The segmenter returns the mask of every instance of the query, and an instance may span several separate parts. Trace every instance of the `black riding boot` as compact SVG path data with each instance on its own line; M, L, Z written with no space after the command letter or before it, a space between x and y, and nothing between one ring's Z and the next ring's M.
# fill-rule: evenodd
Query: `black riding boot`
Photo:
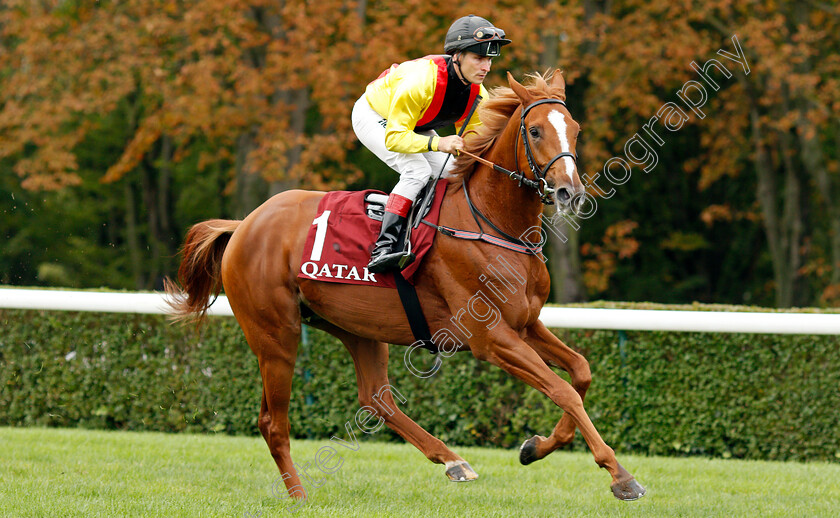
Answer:
M382 273L397 269L404 254L400 237L407 221L406 217L402 216L386 211L383 216L381 231L371 255L371 259L367 267L368 271L372 273Z

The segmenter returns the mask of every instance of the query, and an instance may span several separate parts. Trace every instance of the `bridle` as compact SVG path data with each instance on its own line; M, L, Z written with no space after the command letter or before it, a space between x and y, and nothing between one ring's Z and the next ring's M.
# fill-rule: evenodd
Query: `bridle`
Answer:
M540 196L541 201L545 204L550 205L554 203L551 195L555 190L550 188L545 178L550 167L558 160L565 157L569 157L576 162L577 156L570 152L562 152L558 154L553 158L540 170L536 163L532 153L525 122L526 117L529 111L539 105L551 103L560 104L565 107L565 102L558 99L542 99L531 104L522 110L520 125L520 134L523 140L527 160L530 168L536 179L538 184L535 188ZM518 140L515 146L515 160L518 165L518 147ZM522 174L517 172L521 185L526 178Z
M554 157L540 169L533 156L526 126L526 118L530 110L540 105L549 103L565 105L564 101L552 98L535 101L523 109L520 118L520 127L514 149L515 159L517 170L512 171L466 151L461 152L501 173L508 175L511 179L519 182L519 186L525 185L536 190L543 204L550 205L554 203L552 196L555 190L547 185L546 175L550 167L558 160L565 157L569 157L576 162L576 154L569 152L561 152ZM526 156L529 166L536 180L528 178L518 170L518 154L520 137L522 138Z
M535 107L543 104L552 103L565 105L564 101L557 99L544 99L534 102L523 109L520 120L520 128L515 145L515 159L517 166L517 171L511 171L488 160L465 151L461 151L477 161L518 181L520 186L525 185L536 190L543 204L550 205L554 203L552 196L555 190L549 187L545 176L551 166L560 158L569 157L576 162L576 155L570 152L562 152L555 156L541 169L537 165L532 152L526 128L525 120L529 111ZM475 207L470 198L467 179L465 177L462 182L466 201L470 210L479 229L478 233L434 225L423 220L422 222L434 227L439 231L452 237L469 240L480 240L524 254L539 255L542 249L542 244L529 242L508 234L499 228ZM518 144L520 136L523 140L526 155L529 166L536 180L529 179L522 173L518 171ZM483 221L499 234L500 238L485 233L481 221Z

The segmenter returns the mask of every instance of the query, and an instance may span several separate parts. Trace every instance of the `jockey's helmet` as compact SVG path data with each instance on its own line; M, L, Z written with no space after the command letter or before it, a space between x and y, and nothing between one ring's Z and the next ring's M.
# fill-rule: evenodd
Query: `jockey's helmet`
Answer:
M486 19L473 15L469 15L460 18L453 23L449 29L445 38L444 51L451 56L460 51L467 51L475 53L481 56L494 57L499 56L501 47L510 43L512 40L506 39L504 30L497 28Z

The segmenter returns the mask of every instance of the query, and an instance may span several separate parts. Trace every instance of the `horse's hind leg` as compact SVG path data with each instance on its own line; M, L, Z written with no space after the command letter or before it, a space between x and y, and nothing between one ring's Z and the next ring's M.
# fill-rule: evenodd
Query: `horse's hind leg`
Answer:
M591 375L588 361L580 354L570 348L546 328L541 322L537 321L534 325L529 328L525 340L540 356L546 362L557 366L569 373L572 385L583 401L587 390L591 382ZM520 448L520 462L525 465L541 459L563 446L572 442L575 434L575 424L571 416L565 412L549 437L534 436L524 442Z
M397 407L394 396L404 403L408 400L396 387L390 385L387 372L389 351L387 344L353 335L333 326L318 326L340 339L352 356L356 372L358 388L358 397L363 411L356 422L365 424L359 427L367 433L374 433L382 422L421 451L432 462L445 465L447 478L455 482L476 480L477 474L464 459L453 452L441 441L429 433L407 416Z
M294 467L290 452L290 425L288 414L294 368L300 334L299 320L296 327L292 325L269 329L253 324L242 318L240 322L250 346L258 358L263 385L262 400L258 426L278 467L289 495L293 498L306 499L306 493ZM272 489L276 496L281 487L276 482Z

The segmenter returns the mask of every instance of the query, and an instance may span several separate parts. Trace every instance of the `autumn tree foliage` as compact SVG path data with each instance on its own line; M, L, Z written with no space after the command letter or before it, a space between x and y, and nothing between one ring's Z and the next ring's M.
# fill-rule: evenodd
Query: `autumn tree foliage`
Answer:
M205 143L209 154L202 159L202 167L221 161L234 168L236 162L229 154L242 153L242 168L261 174L269 181L299 180L316 187L327 187L335 170L321 165L340 161L350 142L347 104L354 97L363 78L354 72L353 61L362 35L357 13L348 11L343 2L281 3L266 1L238 2L215 0L176 3L151 0L126 0L117 2L10 2L3 15L5 38L14 42L13 52L6 54L3 67L14 71L4 86L3 128L9 143L2 156L20 155L14 168L28 189L55 189L77 182L72 151L93 124L85 115L112 113L120 102L131 102L130 121L134 131L118 160L104 173L103 181L115 181L136 168L162 138L171 139L171 159L192 152L197 139ZM304 146L303 138L308 108L316 109L319 123Z
M357 75L353 58L362 39L360 17L341 2L301 3L208 1L180 2L131 0L115 2L8 2L2 13L3 38L10 48L0 63L6 74L1 100L0 128L5 136L0 158L10 158L25 190L55 190L80 185L76 150L104 118L118 114L126 137L118 156L103 172L101 182L118 182L130 175L140 175L138 197L146 215L147 237L154 263L174 254L171 216L173 164L193 160L197 176L219 168L227 179L227 192L235 194L234 213L243 216L273 192L300 185L323 189L342 185L360 171L346 163L345 155L353 140L349 125L349 109L362 78ZM137 256L143 246L130 228L129 246ZM136 227L135 214L126 214L126 225ZM163 265L149 276L162 275ZM139 285L150 282L138 277Z
M756 247L771 263L772 279L768 281L774 303L781 306L836 302L840 272L840 206L835 202L838 194L838 61L840 8L836 3L806 2L718 2L704 3L655 1L651 2L583 2L583 16L572 19L579 29L569 31L569 45L578 50L565 65L583 77L585 107L584 152L599 165L622 153L621 145L647 122L666 101L674 101L674 92L688 80L700 81L696 70L721 49L733 52L731 38L737 36L746 54L750 73L730 66L731 79L712 69L712 75L721 85L720 92L707 86L710 96L703 119L691 113L684 135L669 135L669 143L658 149L663 160L651 173L634 172L633 183L639 174L648 175L642 181L654 183L653 174L689 176L695 184L691 196L709 196L699 217L708 227L687 236L684 228L665 230L658 246L667 250L677 237L686 238L678 248L687 253L691 242L699 255L709 248L708 237L731 233L732 229L760 223L765 240ZM683 192L645 193L643 203L665 198L664 204L692 202ZM691 152L669 161L669 147L683 146L690 141ZM743 264L756 264L764 259L751 254L741 257ZM752 197L743 200L744 186L752 191ZM739 232L742 239L752 240L750 231Z
M599 204L594 214L563 230L566 243L552 235L551 265L557 301L597 297L682 301L759 302L783 306L840 303L840 156L839 6L826 2L718 2L526 0L514 3L228 0L40 0L6 0L0 6L0 199L9 246L0 255L7 283L64 283L25 265L27 261L68 268L64 276L77 284L100 283L147 288L173 269L177 246L187 225L207 217L242 217L273 193L296 187L323 189L368 185L381 166L357 142L350 126L350 110L367 83L392 63L440 51L450 21L469 12L485 16L505 29L514 42L495 63L487 86L502 85L506 69L518 76L557 67L566 75L568 108L582 125L578 164ZM667 103L680 104L677 93L687 81L702 81L696 71L723 50L733 53L733 35L742 47L750 72L727 60L731 78L712 70L720 89L708 88L702 118L683 105L688 119L679 131L662 130L662 145L641 129ZM624 157L626 142L638 133L659 156L655 168L635 162L625 183L609 183L603 168L613 157ZM47 242L46 227L70 234L57 256L25 250L28 242ZM113 266L113 276L97 278L97 267L69 266L84 260Z

